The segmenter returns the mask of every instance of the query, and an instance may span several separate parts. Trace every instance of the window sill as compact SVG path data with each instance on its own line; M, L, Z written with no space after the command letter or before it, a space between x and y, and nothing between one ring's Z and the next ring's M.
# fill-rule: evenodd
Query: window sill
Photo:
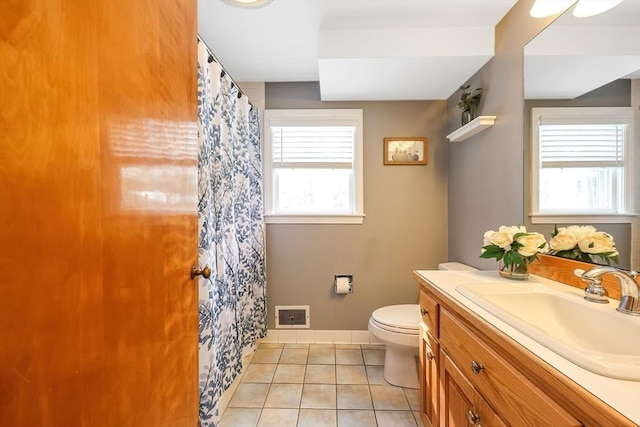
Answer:
M264 216L266 224L363 224L364 214L344 215L282 215L268 214Z
M638 216L638 214L566 214L556 213L552 214L542 213L532 213L530 216L532 224L548 224L569 223L576 224L621 223L632 223Z

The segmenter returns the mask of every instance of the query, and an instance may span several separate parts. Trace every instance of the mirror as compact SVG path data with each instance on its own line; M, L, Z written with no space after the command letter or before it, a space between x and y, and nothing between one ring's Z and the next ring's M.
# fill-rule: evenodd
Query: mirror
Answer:
M640 78L640 2L633 0L625 0L616 7L602 14L585 18L577 18L568 10L525 46L524 52L525 56L525 100L549 99L558 100L575 99L618 79Z
M640 79L640 1L626 0L616 7L602 14L586 18L578 18L573 16L571 7L526 45L524 51L525 124L524 128L525 142L525 224L527 228L540 232L549 237L554 224L531 224L529 214L531 210L531 169L530 165L531 135L531 107L629 107L631 103L631 79ZM605 231L614 236L620 256L618 267L630 268L631 256L631 224L591 224L601 231ZM636 169L640 167L636 156Z

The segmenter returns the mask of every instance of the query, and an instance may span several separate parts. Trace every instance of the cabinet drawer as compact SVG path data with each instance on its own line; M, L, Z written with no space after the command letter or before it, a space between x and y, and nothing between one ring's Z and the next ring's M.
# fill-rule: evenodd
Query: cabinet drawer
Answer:
M438 338L439 330L439 304L432 298L423 290L421 288L420 293L420 303L421 318L424 323L428 326L430 332L434 337Z
M441 346L484 398L509 425L520 426L581 426L578 421L561 408L525 377L514 369L511 365L480 340L476 335L460 323L447 310L442 310L440 318L441 334L440 338Z

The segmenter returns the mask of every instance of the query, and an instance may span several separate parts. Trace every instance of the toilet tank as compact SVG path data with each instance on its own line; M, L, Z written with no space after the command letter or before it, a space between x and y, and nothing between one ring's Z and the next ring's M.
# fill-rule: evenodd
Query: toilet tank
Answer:
M468 265L456 262L445 262L447 263L442 263L438 265L438 269L441 270L462 271L477 271L477 269Z

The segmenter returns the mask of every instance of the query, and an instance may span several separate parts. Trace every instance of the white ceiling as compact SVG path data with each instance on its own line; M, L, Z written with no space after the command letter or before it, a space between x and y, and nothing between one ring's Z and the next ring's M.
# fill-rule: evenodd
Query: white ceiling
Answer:
M240 82L255 82L320 81L322 100L401 100L446 99L494 55L494 27L517 0L276 0L264 7L256 9L234 7L221 0L198 0L198 33L234 79Z

